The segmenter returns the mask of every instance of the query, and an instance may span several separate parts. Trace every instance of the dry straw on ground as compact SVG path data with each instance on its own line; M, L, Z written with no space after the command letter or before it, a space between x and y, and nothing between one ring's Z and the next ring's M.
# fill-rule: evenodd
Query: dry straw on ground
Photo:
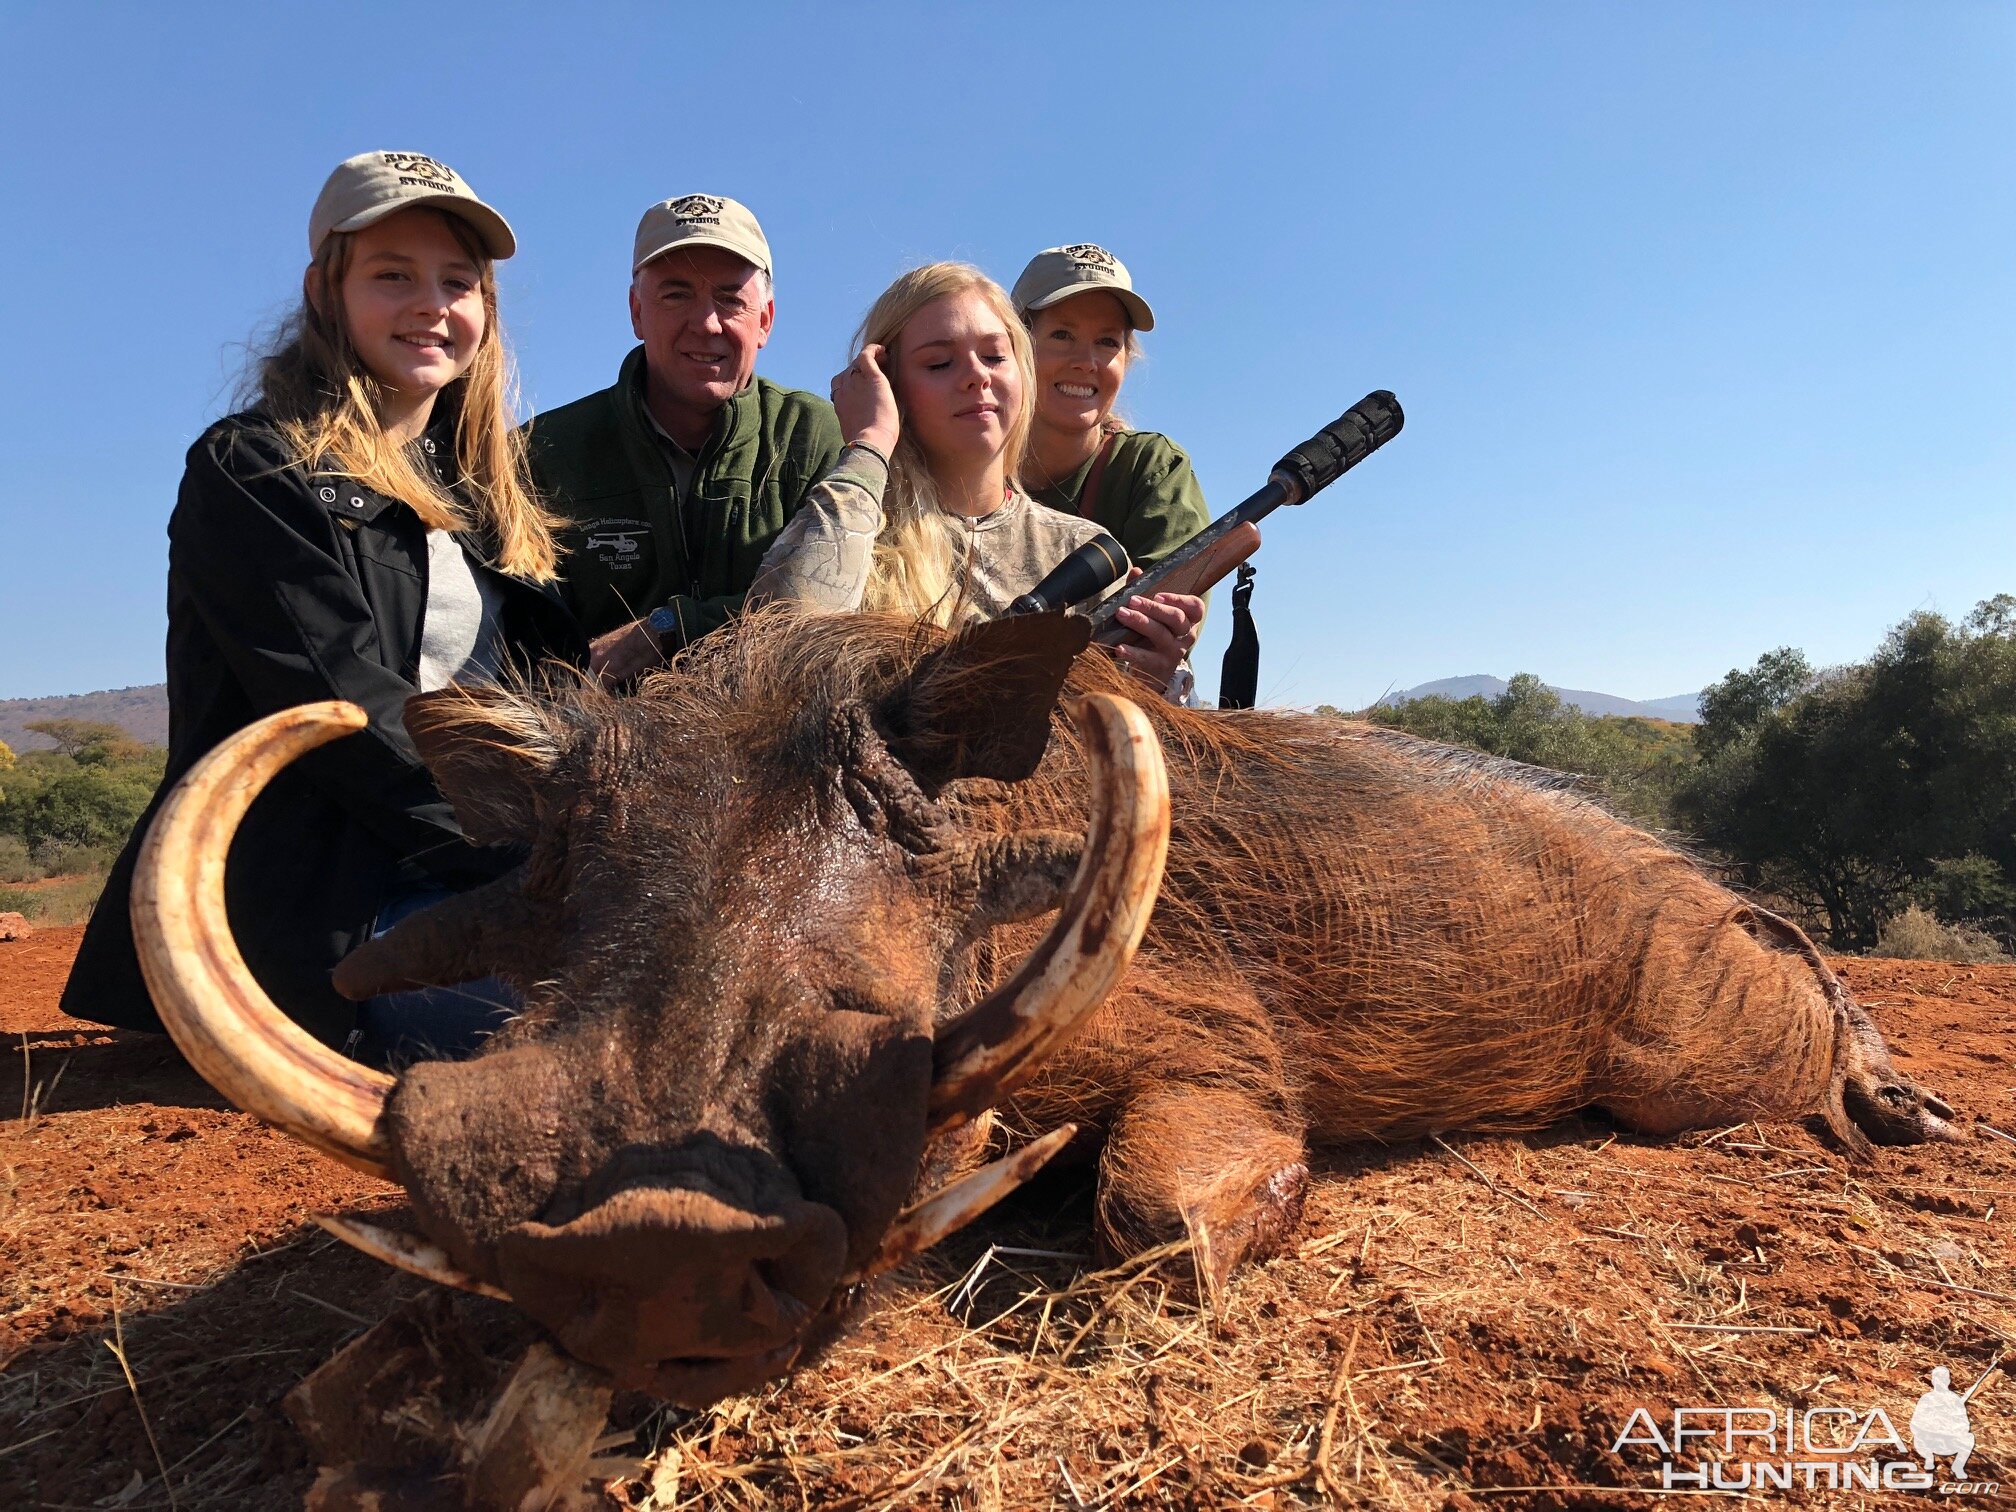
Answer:
M1852 960L1836 963L1914 1071L1963 1109L1969 1143L1890 1152L1854 1167L1798 1126L1742 1124L1656 1141L1576 1118L1530 1137L1458 1136L1334 1155L1316 1171L1308 1219L1293 1250L1196 1305L1187 1252L1167 1252L1098 1274L1086 1258L1090 1202L1070 1177L1047 1180L891 1281L854 1331L784 1384L692 1414L627 1401L600 1450L622 1506L699 1509L1356 1507L1534 1509L1656 1507L1657 1466L1639 1451L1610 1452L1633 1409L1697 1403L1883 1407L1901 1426L1937 1364L1964 1389L2016 1344L2016 1039L2016 969ZM326 1238L307 1215L392 1197L209 1099L183 1072L124 1047L0 1020L36 1040L26 1067L12 1052L0 1151L0 1507L129 1508L256 1512L299 1505L313 1473L278 1401L300 1379L421 1287ZM2016 1394L2004 1360L1970 1400L1978 1475L2016 1483ZM1903 1497L1774 1492L1771 1507L1903 1506ZM5 950L48 963L52 1003L61 941L48 932ZM13 1120L23 1084L53 1086L27 1124Z
M1943 1221L1885 1201L1793 1129L1744 1125L1655 1150L1582 1124L1537 1140L1442 1141L1349 1160L1318 1185L1314 1222L1296 1251L1195 1306L1189 1254L1176 1246L1099 1273L1066 1249L1084 1228L1023 1219L937 1259L935 1273L896 1290L861 1331L787 1385L698 1414L654 1414L642 1424L643 1467L621 1488L619 1504L657 1508L1380 1507L1649 1505L1657 1470L1610 1452L1632 1406L1665 1402L1890 1403L1910 1386L1877 1384L1861 1340L1910 1376L1946 1349L1964 1382L2006 1346L2016 1325L2006 1254L1952 1244ZM1811 1259L1828 1252L1876 1277L1917 1317L1811 1289ZM1746 1217L1723 1228L1711 1211L1670 1209L1679 1193L1720 1185ZM1991 1382L1976 1417L2003 1411Z

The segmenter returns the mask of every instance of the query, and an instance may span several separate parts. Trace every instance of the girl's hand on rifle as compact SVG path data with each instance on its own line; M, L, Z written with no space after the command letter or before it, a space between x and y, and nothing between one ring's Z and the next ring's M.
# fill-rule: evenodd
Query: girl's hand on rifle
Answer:
M1114 654L1134 673L1159 688L1166 688L1198 637L1206 608L1201 597L1185 594L1161 593L1133 599L1115 611L1115 621L1130 631L1133 638L1114 647Z
M881 344L867 344L846 369L833 378L830 393L843 438L849 444L860 442L877 450L886 459L892 458L901 432L900 409L883 366L886 353Z

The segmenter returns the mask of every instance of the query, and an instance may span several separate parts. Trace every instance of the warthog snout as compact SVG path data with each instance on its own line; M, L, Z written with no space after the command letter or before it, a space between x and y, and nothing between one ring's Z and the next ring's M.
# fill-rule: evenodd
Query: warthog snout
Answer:
M847 1237L841 1218L829 1208L799 1199L757 1213L695 1187L628 1187L565 1224L525 1223L502 1237L497 1247L498 1274L505 1288L576 1357L607 1370L624 1386L677 1390L680 1378L693 1369L769 1356L796 1340L838 1282L845 1264Z

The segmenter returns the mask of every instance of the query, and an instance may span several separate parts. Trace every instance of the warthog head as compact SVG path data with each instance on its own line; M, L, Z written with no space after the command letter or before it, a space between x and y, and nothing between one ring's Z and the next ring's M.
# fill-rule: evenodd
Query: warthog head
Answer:
M394 1080L338 1058L285 1020L246 973L224 922L222 862L237 819L275 769L363 722L349 705L297 709L242 731L186 779L153 828L134 898L143 959L164 1019L193 1064L232 1099L334 1156L404 1184L426 1239L393 1246L388 1259L516 1301L577 1358L677 1402L701 1403L783 1371L850 1282L918 1251L1020 1181L1069 1136L1064 1130L908 1209L930 1142L1009 1094L1113 985L1139 941L1160 877L1170 820L1160 750L1142 712L1121 696L1093 694L1068 708L1091 780L1089 832L1003 825L1002 787L1035 771L1085 622L1052 616L994 623L949 639L910 630L824 640L807 624L725 638L625 699L582 689L540 699L480 688L421 695L408 704L408 730L473 841L525 847L526 860L501 881L415 916L344 961L337 986L352 997L498 972L521 987L525 1011L469 1062L415 1064ZM1028 960L983 996L973 956L991 929L1056 908L1059 918Z

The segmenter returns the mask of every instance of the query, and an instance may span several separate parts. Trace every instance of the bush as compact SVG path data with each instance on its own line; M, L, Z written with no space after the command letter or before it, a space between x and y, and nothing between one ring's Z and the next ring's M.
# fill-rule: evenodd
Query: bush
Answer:
M1869 661L1813 676L1798 653L1780 649L1705 691L1699 765L1677 793L1678 815L1699 837L1739 865L1751 885L1766 887L1825 921L1835 949L1869 948L1889 921L1913 904L2000 934L2016 933L2016 596L1986 600L1959 625L1928 613L1914 614L1892 630Z
M1376 707L1366 714L1371 722L1525 763L1589 778L1612 808L1631 820L1654 827L1670 827L1670 796L1693 762L1692 731L1686 726L1638 718L1587 715L1565 703L1535 676L1523 672L1512 679L1505 692L1492 699L1475 696L1460 701L1436 696Z
M156 778L145 768L83 765L55 775L17 804L9 800L10 827L37 850L54 843L78 847L116 847L121 845L154 792Z
M1914 903L1885 922L1872 951L1875 955L1904 959L1933 960L1969 964L2000 963L2009 959L1996 940L1984 930L1962 924L1943 924L1936 916Z
M0 833L0 882L18 882L39 880L44 874L33 858L27 845L18 836Z
M100 874L72 878L33 888L0 888L0 912L16 912L37 923L52 925L81 923L88 919L104 887L106 878Z
M48 839L36 846L31 855L40 877L76 876L108 873L120 852L117 844L82 844L66 839Z

